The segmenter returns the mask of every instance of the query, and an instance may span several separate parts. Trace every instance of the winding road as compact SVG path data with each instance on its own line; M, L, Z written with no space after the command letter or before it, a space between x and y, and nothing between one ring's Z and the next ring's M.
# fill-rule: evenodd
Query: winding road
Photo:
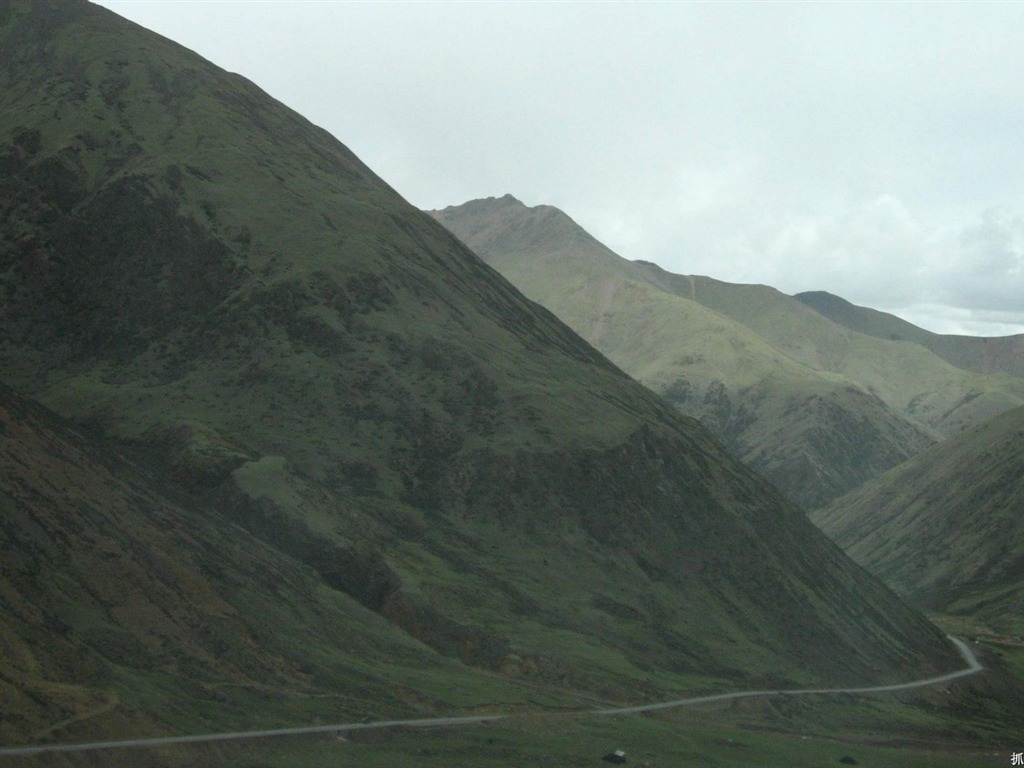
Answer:
M361 730L397 727L438 727L474 724L510 719L516 715L495 714L471 716L389 720L305 727L110 741L0 748L0 756L18 756L141 747L152 747L179 744L331 733L338 734ZM707 695L629 707L590 710L577 713L599 716L622 716L735 699L772 696L790 696L844 694L863 694L900 691L936 685L981 672L983 668L968 645L959 639L949 636L950 641L955 644L968 666L955 672L899 684L847 688L783 689L748 691Z

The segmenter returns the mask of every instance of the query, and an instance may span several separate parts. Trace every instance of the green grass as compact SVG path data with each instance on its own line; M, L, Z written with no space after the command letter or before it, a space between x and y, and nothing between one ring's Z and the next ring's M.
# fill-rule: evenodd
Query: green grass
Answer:
M809 768L843 765L842 758L852 758L858 765L876 768L945 768L991 765L1009 761L1009 749L976 751L944 746L887 747L814 735L771 733L730 725L718 725L704 718L674 719L647 717L620 719L565 716L550 718L524 718L492 724L432 729L407 728L360 732L339 738L282 739L214 747L194 747L147 751L148 755L173 767L216 765L226 768L325 768L357 765L372 768L415 765L421 768L487 768L530 765L577 767L604 765L600 757L615 750L624 750L631 766L706 766L710 768L748 768L752 765Z

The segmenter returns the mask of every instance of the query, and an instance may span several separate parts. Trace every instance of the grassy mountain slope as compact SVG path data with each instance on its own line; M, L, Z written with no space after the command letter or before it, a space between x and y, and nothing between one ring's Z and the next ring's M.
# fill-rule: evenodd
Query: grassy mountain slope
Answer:
M0 574L0 703L0 742L5 744L111 731L145 733L171 726L187 731L214 722L241 725L287 723L296 715L357 718L379 711L433 712L429 699L412 704L401 692L432 667L468 688L487 686L464 667L430 650L344 592L326 587L317 571L207 509L194 509L195 500L174 493L156 475L129 461L110 444L79 432L54 414L0 385L0 503L3 568ZM492 695L516 697L505 683L491 681Z
M894 411L944 438L1024 403L1024 379L1004 373L984 375L957 367L916 343L881 339L851 330L828 320L805 304L766 286L729 284L709 278L672 275L651 264L645 265L652 281L730 317L754 331L773 346L815 370L840 374L882 400Z
M508 195L500 199L479 200L432 213L527 294L550 309L627 372L717 433L741 458L806 507L819 506L911 456L934 441L926 429L901 416L849 378L803 364L771 344L748 327L691 299L691 278L668 275L649 265L622 259L586 233L562 212L548 206L527 207Z
M860 333L878 338L913 342L931 351L951 364L963 369L985 374L1001 372L1024 378L1024 334L1001 337L978 337L938 334L920 328L893 315L868 308L857 306L837 296L824 292L807 292L793 296L835 322Z
M863 565L916 602L936 611L974 615L1001 632L1024 633L1024 487L1021 483L1021 469L1024 464L1024 409L1017 409L936 446L813 515L815 521Z
M40 471L3 489L10 520L0 561L16 562L31 539L42 549L13 582L22 608L6 642L37 644L9 679L27 673L51 698L14 694L10 738L30 738L82 695L65 686L108 686L88 721L72 720L47 737L117 733L125 718L144 719L157 731L216 727L250 713L216 706L225 686L261 685L270 711L302 723L310 712L295 674L317 675L323 686L372 706L470 708L521 703L498 678L628 699L742 682L891 680L958 666L959 660L937 630L846 557L770 486L730 456L705 430L625 375L546 310L531 302L429 217L409 206L336 140L253 87L174 44L83 2L5 4L0 12L0 363L6 383L145 467L156 487L174 487L172 503L151 489L131 499L132 472L93 466L91 446L67 450L30 415L6 455L11 463L36 440ZM126 668L133 705L115 703L103 670ZM413 672L385 679L374 659L405 651ZM46 486L58 472L83 491L81 503L65 503ZM96 660L95 677L82 682L59 660L72 654ZM149 697L135 684L155 670L182 677ZM100 584L85 616L65 609L79 599L71 584ZM119 563L131 549L130 578L112 584L106 550ZM235 662L246 678L203 662L208 649ZM162 615L163 630L128 629L147 615ZM346 682L349 665L366 656L365 678ZM193 580L157 559L160 553L189 566ZM213 629L201 616L228 616Z

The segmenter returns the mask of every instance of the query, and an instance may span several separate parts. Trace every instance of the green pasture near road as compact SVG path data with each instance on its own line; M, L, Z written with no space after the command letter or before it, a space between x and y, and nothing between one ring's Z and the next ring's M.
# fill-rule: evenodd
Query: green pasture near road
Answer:
M880 768L945 768L1009 764L1010 750L969 751L946 745L882 746L839 740L818 735L772 733L731 724L718 725L706 713L696 717L631 717L611 720L591 717L526 717L500 723L452 728L366 731L344 738L327 737L314 740L168 750L153 755L177 766L222 765L228 768L304 768L414 766L421 768L493 768L503 766L563 766L570 768L607 765L601 757L616 749L626 751L629 766L704 766L746 768L753 766L787 766L793 768L852 765Z

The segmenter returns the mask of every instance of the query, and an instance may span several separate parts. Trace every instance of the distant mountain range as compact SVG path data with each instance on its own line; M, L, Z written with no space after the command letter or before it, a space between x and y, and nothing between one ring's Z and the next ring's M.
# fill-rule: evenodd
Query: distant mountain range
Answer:
M937 334L920 328L893 315L868 308L856 306L837 296L824 292L804 292L793 297L839 324L863 334L883 339L912 342L929 350L956 367L983 374L1004 373L1024 378L1024 334L999 337L979 337Z
M0 509L3 740L97 738L130 730L158 733L493 706L577 690L620 700L729 685L893 681L956 668L961 661L941 632L843 554L791 503L722 447L703 427L633 380L546 309L531 301L431 218L409 206L341 144L240 77L86 2L38 0L0 8L0 365ZM711 283L692 283L705 305L655 285L653 267L636 265L648 278L623 284L609 277L591 330L622 335L613 313L636 313L673 337L695 335L658 307L687 307L712 337L671 359L675 368L705 369L701 354L724 369L675 397L744 423L745 387L766 387L766 371L803 382L799 350L770 345L717 309ZM882 467L1019 396L1017 379L1002 384L921 358L945 377L928 388L877 378L877 392L845 375L864 360L851 352L801 385L821 392L810 410L851 402L851 451L865 433L885 432L887 443L864 459ZM594 297L594 284L573 270L563 291ZM547 214L571 242L590 241L556 213ZM651 302L610 302L635 290ZM684 387L675 370L659 374L668 386Z
M562 212L549 206L528 207L508 194L429 212L528 295L551 310L625 371L710 428L736 454L806 508L816 509L939 441L1024 402L1024 379L1014 374L1022 368L1021 337L997 340L934 336L895 319L815 294L793 298L767 286L729 284L706 277L671 274L651 263L627 261L597 241ZM986 355L997 348L1005 354Z

